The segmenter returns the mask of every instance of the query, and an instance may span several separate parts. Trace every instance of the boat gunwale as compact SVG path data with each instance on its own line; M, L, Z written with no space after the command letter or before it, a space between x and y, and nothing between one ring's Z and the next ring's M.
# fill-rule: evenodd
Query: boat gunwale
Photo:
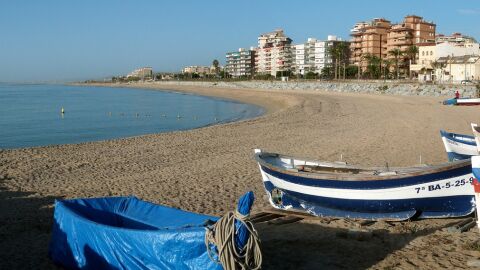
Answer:
M129 231L134 232L154 233L167 232L177 233L182 232L178 230L186 230L183 232L187 232L204 231L206 227L196 227L192 226L188 227L174 228L166 227L154 229L135 229L115 226L109 225L102 223L89 219L84 216L79 214L70 208L65 202L72 202L78 200L86 200L101 199L106 197L92 197L94 198L60 199L56 199L54 205L54 223L55 221L56 203L61 204L69 213L83 221L94 225L109 228L113 230ZM135 196L113 196L107 198L133 198L140 201L158 205L147 201L142 200ZM163 206L194 214L209 216L209 215L186 211L173 207ZM114 213L122 216L124 216L117 213ZM198 230L192 230L196 228Z
M472 146L476 146L475 139L475 137L473 136L462 134L450 132L442 130L441 131L441 137L444 138L451 140L455 142L460 143L466 145ZM473 140L473 142L462 139L461 137L467 138Z
M259 164L279 173L307 178L317 180L331 180L354 181L398 180L403 178L412 177L437 173L469 166L470 168L471 161L470 159L460 160L433 165L428 165L424 167L417 166L405 167L391 167L390 170L392 171L410 168L418 168L418 171L401 173L393 175L377 175L355 174L334 173L322 172L300 172L290 171L277 165L269 163L260 157L262 155L268 155L275 156L278 158L284 158L300 160L308 162L325 163L335 165L335 162L329 162L307 159L269 152L262 152L255 153L255 159ZM343 168L346 168L362 170L369 170L373 171L377 169L386 169L383 167L370 167L350 165L343 165ZM343 164L338 164L340 169Z

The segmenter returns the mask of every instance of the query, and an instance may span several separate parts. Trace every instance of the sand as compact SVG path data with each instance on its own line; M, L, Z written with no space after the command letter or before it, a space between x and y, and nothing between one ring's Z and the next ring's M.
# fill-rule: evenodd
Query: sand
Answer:
M254 148L330 161L340 160L340 155L350 163L365 165L409 166L418 164L421 157L423 163L440 163L446 161L446 156L439 134L440 128L462 133L470 133L469 122L479 122L479 107L452 107L440 105L440 98L333 93L300 91L254 90L167 86L169 89L232 99L259 105L267 109L267 113L258 118L193 130L149 135L116 140L68 145L0 151L0 269L42 268L47 269L54 267L47 257L54 198L63 198L134 195L143 199L196 212L219 215L234 208L236 199L245 191L254 190L256 197L255 212L268 207L258 168L252 157ZM378 222L368 228L377 231L371 238L362 241L343 236L346 229L358 227L349 220L320 219L281 226L259 224L258 229L262 239L265 269L411 269L465 268L468 261L480 258L480 249L476 244L479 234L476 228L461 234L447 233L445 227L459 220L447 219L394 223ZM154 88L162 86L143 84L144 88Z

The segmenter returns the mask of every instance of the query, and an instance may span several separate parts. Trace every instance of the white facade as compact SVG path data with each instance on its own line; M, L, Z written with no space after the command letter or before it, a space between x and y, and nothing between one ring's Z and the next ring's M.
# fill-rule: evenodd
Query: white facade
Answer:
M127 78L131 77L135 77L142 78L142 79L146 77L153 77L153 69L150 67L142 67L144 68L140 68L133 71L127 75Z
M241 77L249 77L253 75L254 67L254 63L255 51L253 47L249 49L240 48L235 52L228 52L226 55L226 66L225 68L229 75L236 78Z
M335 42L339 42L343 40L332 35L329 35L326 41L320 41L314 38L308 38L307 43L294 45L294 60L295 58L293 69L294 73L303 75L309 72L313 72L320 73L324 67L328 67L333 65L332 57L328 54L329 47L333 46Z
M442 57L438 59L438 62L442 63L442 67L435 69L434 73L437 81L449 83L459 83L462 81L467 80L476 81L480 80L480 56L468 56L446 57Z

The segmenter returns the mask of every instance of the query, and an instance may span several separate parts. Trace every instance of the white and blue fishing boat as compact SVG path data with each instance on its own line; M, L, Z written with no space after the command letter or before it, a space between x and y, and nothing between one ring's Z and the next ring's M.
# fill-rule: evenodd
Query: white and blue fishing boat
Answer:
M475 140L474 136L453 133L442 130L440 132L448 157L449 161L461 160L470 158L475 155L479 154Z
M368 168L348 165L344 163L313 161L272 153L263 152L257 148L255 158L259 166L265 188L272 206L278 209L305 212L316 216L327 217L342 217L347 218L403 220L414 218L439 218L467 216L475 210L474 193L472 185L473 179L470 159L456 161L439 165L402 168Z

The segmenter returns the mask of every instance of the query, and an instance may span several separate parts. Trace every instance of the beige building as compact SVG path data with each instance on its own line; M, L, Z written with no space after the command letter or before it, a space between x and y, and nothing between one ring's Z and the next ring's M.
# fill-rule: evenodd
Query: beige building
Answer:
M350 62L354 65L360 66L362 70L365 70L368 64L365 58L366 55L373 55L385 60L387 56L387 35L391 25L390 21L382 18L376 18L369 22L361 22L356 24L351 30L351 35L352 37L350 45L351 53Z
M421 17L413 15L407 15L402 23L392 25L388 33L387 47L387 51L391 51L396 48L397 48L404 52L412 45L425 44L435 44L435 37L436 25L432 22L427 22ZM389 55L389 58L391 59L394 57Z
M277 72L291 71L292 55L291 46L292 40L284 34L283 30L279 29L272 32L261 34L258 38L258 47L256 50L254 66L255 64L255 72L259 74L269 74L276 77Z
M437 62L441 58L461 57L473 55L480 55L480 45L477 43L472 43L467 46L459 46L455 44L445 42L438 44L421 44L418 46L419 50L418 57L416 64L410 66L410 70L419 74L418 79L421 81L431 81L436 80L441 81L450 80L450 78L445 79L445 76L440 77L436 75L444 75L444 73L434 71L439 68L446 63Z
M466 55L462 56L446 57L441 57L436 61L442 67L435 69L435 76L437 81L451 83L460 83L465 80L480 80L480 56L476 55Z

